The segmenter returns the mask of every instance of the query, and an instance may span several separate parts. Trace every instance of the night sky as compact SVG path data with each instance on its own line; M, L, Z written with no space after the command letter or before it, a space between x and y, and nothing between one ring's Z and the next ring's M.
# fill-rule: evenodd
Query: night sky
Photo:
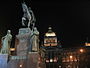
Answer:
M86 41L87 36L88 38L89 43L90 41L90 2L88 1L79 1L81 2L76 1L72 1L66 2L68 1L61 2L54 0L56 1L51 1L43 0L45 1L40 0L34 1L36 0L27 0L25 1L28 6L32 6L31 7L35 15L37 22L36 20L36 25L40 33L40 38L41 42L45 33L46 32L47 32L49 26L51 26L54 32L56 32L58 39L58 41L60 41L63 47L70 47L79 46L83 45ZM21 4L22 1L21 0L13 1L5 1L5 0L2 2L0 2L0 40L1 38L1 37L5 35L8 29L12 30L12 34L14 38L18 33L19 28L22 28L21 23L21 19L23 15Z

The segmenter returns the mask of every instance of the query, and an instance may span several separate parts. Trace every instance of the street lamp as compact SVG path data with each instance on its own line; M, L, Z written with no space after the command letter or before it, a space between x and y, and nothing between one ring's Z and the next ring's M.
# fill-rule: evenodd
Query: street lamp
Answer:
M20 68L22 68L22 64L20 64Z
M82 49L78 50L82 53L85 51Z
M72 57L74 56L70 55L70 59L74 58Z
M50 62L53 62L53 59L50 59Z
M71 62L72 60L73 62L73 56L71 55L69 57Z

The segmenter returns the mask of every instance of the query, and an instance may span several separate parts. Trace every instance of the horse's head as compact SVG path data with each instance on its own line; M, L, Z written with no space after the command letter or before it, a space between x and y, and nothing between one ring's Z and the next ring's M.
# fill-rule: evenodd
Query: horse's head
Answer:
M23 12L27 12L28 8L26 4L24 3L26 2L22 3Z

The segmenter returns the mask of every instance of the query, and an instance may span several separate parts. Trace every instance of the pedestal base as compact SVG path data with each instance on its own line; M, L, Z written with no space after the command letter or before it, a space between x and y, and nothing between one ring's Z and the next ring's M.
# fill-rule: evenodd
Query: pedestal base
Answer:
M27 64L28 62L27 67L28 68L38 68L39 65L38 60L39 56L38 52L29 52L28 57Z
M26 56L11 56L9 63L8 61L8 66L6 67L11 68L27 68L27 63Z
M19 41L17 45L16 44L17 54L19 56L26 56L30 45L30 41L31 29L29 28L21 28L20 30L19 28L19 33L20 34L16 35L16 37Z
M38 52L31 52L26 56L12 56L9 62L8 61L8 66L6 67L11 68L38 68L39 65L38 60L39 56Z
M8 58L8 54L0 54L0 68L7 68Z

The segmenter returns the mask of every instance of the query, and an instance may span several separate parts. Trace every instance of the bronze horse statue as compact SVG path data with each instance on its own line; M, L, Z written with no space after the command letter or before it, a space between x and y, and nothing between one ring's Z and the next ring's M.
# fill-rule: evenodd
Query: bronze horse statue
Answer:
M30 7L28 8L26 4L24 3L26 2L22 3L23 13L24 13L22 19L22 25L25 26L27 26L25 24L26 22L24 21L28 20L28 25L27 25L29 29L31 23L33 25L32 29L34 27L36 20L33 12Z

